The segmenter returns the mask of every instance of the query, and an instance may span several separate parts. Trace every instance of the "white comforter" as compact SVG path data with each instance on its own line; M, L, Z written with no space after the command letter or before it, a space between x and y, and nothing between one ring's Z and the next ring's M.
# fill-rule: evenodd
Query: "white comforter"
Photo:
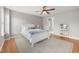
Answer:
M31 30L27 30L22 32L23 36L27 38L29 40L32 45L35 45L33 44L39 41L43 40L45 40L43 39L48 38L48 31L47 30L37 29L29 29Z

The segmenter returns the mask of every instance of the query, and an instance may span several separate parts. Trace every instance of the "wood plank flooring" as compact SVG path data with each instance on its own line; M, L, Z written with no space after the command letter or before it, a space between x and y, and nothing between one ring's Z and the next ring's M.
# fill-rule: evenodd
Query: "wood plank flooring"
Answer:
M1 50L2 53L15 53L16 51L16 46L15 39L14 38L10 38L10 40L5 40L4 44Z
M73 43L73 46L72 53L79 53L79 40L68 38L70 37L65 37L57 35L53 35L51 34L50 38L53 38L51 39L56 38L60 40L65 40L65 41Z
M16 53L17 52L15 39L14 38L10 38L10 40L5 40L4 44L1 50L2 53ZM56 38L59 40L62 40L73 43L73 46L72 53L79 53L79 40L72 39L68 37L66 37L55 35L50 35L49 39L50 38L53 38L51 39Z

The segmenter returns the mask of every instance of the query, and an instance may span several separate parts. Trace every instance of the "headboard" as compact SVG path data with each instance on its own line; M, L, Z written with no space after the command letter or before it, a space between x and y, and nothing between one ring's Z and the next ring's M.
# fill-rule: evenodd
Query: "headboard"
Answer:
M22 32L29 29L30 28L32 28L36 26L33 24L24 24L22 25L21 26L21 30Z

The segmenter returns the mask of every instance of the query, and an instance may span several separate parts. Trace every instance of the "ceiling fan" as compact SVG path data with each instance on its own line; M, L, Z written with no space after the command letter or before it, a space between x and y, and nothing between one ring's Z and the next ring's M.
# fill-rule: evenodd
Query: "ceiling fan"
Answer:
M47 6L43 6L42 9L41 13L39 14L42 15L44 13L50 14L49 10L50 11L52 11L56 9L54 8L48 9Z

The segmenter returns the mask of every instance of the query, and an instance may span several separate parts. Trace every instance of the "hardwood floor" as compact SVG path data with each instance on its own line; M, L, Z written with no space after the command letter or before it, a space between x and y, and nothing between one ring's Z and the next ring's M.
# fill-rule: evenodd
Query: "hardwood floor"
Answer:
M13 38L9 39L11 40L5 40L4 44L1 50L2 53L16 53L17 52L15 39ZM50 37L52 39L57 38L59 40L63 40L74 44L73 45L72 53L79 53L79 40L72 39L68 37L66 37L55 35L50 35L49 39Z
M65 41L73 43L73 46L72 53L79 53L79 40L68 38L70 37L65 37L57 35L52 35L51 33L50 38L54 39L52 38L56 38L60 40L65 40Z
M4 44L1 50L2 53L15 53L16 51L16 45L15 40L16 39L12 38L9 40L5 40Z

